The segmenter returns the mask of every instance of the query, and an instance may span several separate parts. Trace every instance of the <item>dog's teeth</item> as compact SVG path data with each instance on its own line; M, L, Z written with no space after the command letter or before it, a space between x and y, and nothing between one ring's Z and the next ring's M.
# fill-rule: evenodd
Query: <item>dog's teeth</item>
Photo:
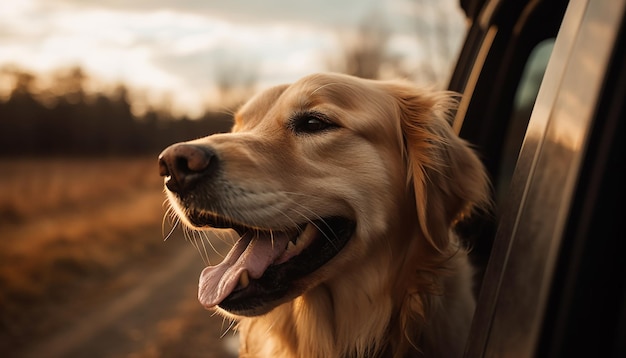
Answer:
M249 275L247 270L244 270L240 276L239 279L239 286L242 288L246 288L249 284Z
M312 239L316 236L318 230L316 226L312 224L307 224L306 228L303 231L298 238L298 244L303 245L308 245Z
M279 264L283 263L287 261L293 257L298 255L310 245L313 240L315 240L318 235L320 235L318 230L315 224L307 224L305 228L301 231L295 239L289 240L285 248L285 250L280 257L275 260L273 264Z

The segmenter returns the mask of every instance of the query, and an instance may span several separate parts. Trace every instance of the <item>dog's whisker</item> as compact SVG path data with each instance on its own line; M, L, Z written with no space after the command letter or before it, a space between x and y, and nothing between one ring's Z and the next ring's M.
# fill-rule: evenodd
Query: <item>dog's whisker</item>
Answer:
M297 227L300 232L303 230L299 228L300 224L297 222L283 211L281 209L280 214L281 214L287 218L293 225L293 227ZM299 212L295 210L298 215L299 215L305 219L305 221L310 222L311 220L307 217Z
M271 333L276 323L276 321L272 322L271 324L267 325L267 329L265 330L265 334L263 335L267 336L272 334Z
M333 240L322 230L321 229L315 222L311 221L310 224L315 226L317 229L326 239L333 247L336 251L340 250L335 244ZM326 227L330 228L333 234L336 241L337 237L337 236L332 229L329 224L327 224L325 220L322 219L321 221Z
M231 321L229 325L225 331L221 334L220 339L222 339L234 326L236 322L236 321L231 319L230 321Z
M171 225L178 222L181 218L176 214L175 209L172 205L172 204L168 202L166 210L164 216L164 220L168 219L169 224Z
M208 237L209 233L205 231L202 231L200 232L207 242L211 247L216 254L222 258L224 258L224 255L221 254L214 245L211 239ZM211 232L212 235L217 236L223 233L219 233Z
M187 242L189 242L199 253L199 247L197 246L197 242L196 242L192 233L189 229L185 228L184 233L185 238Z
M220 338L224 337L227 332L232 325L232 323L229 323L229 326L225 329L224 327L227 320L229 320L227 317L223 316L222 317L222 321L220 329L221 330L224 332L220 335ZM219 312L215 311L213 315L212 316Z
M312 214L315 218L326 226L333 234L336 241L337 237L332 228L323 218L314 212L291 198L287 197L292 203L296 205L300 208L305 210ZM316 227L333 246L337 250L339 250L335 245L332 239L312 220L307 216L297 210L293 210L299 215L300 215L312 225Z
M296 201L290 198L287 198L292 202L299 207L308 211L317 218L313 220L298 210L292 208L291 210L303 218L311 225L315 226L316 228L333 247L335 250L339 251L339 248L335 245L334 241L338 238L332 229L332 228L323 218L304 206L300 204ZM333 233L335 240L328 236L325 231L321 230L320 226L315 223L316 220L319 221L320 222ZM296 225L295 221L286 214L282 212L280 212L290 220Z
M230 245L231 247L235 245L236 241L234 238L235 236L232 231L222 231L218 236L219 240L223 242Z
M311 214L314 219L312 219L306 215L299 211L292 208L290 209L292 210L302 217L308 222L312 222L314 220L319 220L323 221L323 218L318 214L305 206L296 200L288 196L291 195L293 196L298 195L302 196L305 198L312 198L313 196L300 193L290 192L283 192L288 195L286 197L288 200L299 208L304 210Z
M185 229L185 236L187 239L191 244L197 250L205 265L209 265L206 258L202 255L202 251L197 240L198 240L197 236L196 235L196 230Z
M163 241L165 241L170 238L173 233L178 226L181 220L177 217L172 221L169 222L172 226L167 235L164 235L165 229L165 225L166 217L168 216L164 216L162 223L162 231Z
M176 214L175 209L171 204L170 205L167 211L166 210L166 214L168 214L170 219L170 223L180 220L180 217Z
M165 235L165 225L168 220L171 207L169 203L170 202L164 202L163 206L167 206L165 213L164 213L161 225L161 229L162 237L166 238L163 240L165 241L169 235ZM172 229L171 231L170 229L170 235L171 233Z
M207 266L210 265L210 260L209 256L203 237L202 231L198 230L194 230L194 236L200 250L200 245L201 247L201 251L199 251L200 255L202 256L203 260Z
M310 95L312 95L316 93L318 91L328 86L340 84L335 82L331 82L326 84L325 84L318 87L314 90L312 91Z
M289 197L289 195L296 195L300 193L286 192L284 193L287 194L287 199L292 203L311 214L317 220L323 220L323 219L320 215L309 209L292 198ZM301 216L307 221L313 221L312 219L302 213L298 211L294 210L297 214ZM312 196L301 194L303 196L307 198Z
M228 237L230 242L229 243L231 247L235 245L236 242L235 237L236 236L237 236L237 239L239 239L239 235L235 235L233 235L233 232L229 232L228 234L224 233L223 236L227 236ZM226 242L226 239L222 238L222 241L225 242Z
M198 231L195 232L198 234L198 239L202 246L203 251L204 255L205 263L206 261L207 265L210 265L210 260L209 255L206 248L205 242L203 239L203 233ZM210 242L207 238L207 242L208 240L210 245Z
M233 106L229 107L225 106L219 106L221 107L217 108L216 113L219 113L227 115L232 117L234 116L236 112L236 108L233 108Z

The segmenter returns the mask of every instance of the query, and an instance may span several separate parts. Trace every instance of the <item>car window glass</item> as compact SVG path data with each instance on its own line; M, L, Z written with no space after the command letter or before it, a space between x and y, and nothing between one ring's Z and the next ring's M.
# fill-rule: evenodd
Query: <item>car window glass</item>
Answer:
M502 160L496 186L498 189L496 200L500 205L504 196L508 190L510 181L517 159L530 117L548 61L554 45L554 38L550 38L538 43L532 51L524 68L519 84L515 93L514 100L510 122L503 147Z

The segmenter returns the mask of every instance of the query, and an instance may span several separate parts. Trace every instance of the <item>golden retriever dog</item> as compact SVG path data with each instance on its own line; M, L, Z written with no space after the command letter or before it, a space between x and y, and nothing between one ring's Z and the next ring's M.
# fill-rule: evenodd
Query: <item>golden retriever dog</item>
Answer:
M198 298L202 305L237 321L241 357L461 357L476 304L472 292L472 271L465 248L454 232L455 224L475 209L483 208L489 204L489 185L482 163L467 143L454 133L448 120L456 102L450 93L420 90L404 82L367 80L338 74L313 74L289 85L281 85L262 92L243 105L235 115L232 131L169 146L159 157L160 174L165 177L166 193L174 210L187 226L197 229L228 228L235 230L240 237L220 264L206 267L200 275Z

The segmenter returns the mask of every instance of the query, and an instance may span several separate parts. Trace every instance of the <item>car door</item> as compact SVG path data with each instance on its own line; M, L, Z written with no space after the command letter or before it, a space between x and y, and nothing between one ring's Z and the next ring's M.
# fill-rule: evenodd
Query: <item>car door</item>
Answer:
M624 102L626 91L626 70L624 18L626 1L581 1L565 2L532 1L528 2L480 1L465 2L465 8L474 21L450 84L451 89L461 92L463 97L454 125L461 135L476 144L494 183L494 197L498 207L492 217L481 217L462 228L475 242L487 264L482 277L477 308L466 350L466 357L599 356L626 356L626 264L622 257L626 250L626 238L620 221L624 211ZM543 56L547 59L545 71L539 70L540 85L535 102L528 74L540 67ZM537 51L547 51L549 56L537 55ZM537 29L544 22L544 30Z

